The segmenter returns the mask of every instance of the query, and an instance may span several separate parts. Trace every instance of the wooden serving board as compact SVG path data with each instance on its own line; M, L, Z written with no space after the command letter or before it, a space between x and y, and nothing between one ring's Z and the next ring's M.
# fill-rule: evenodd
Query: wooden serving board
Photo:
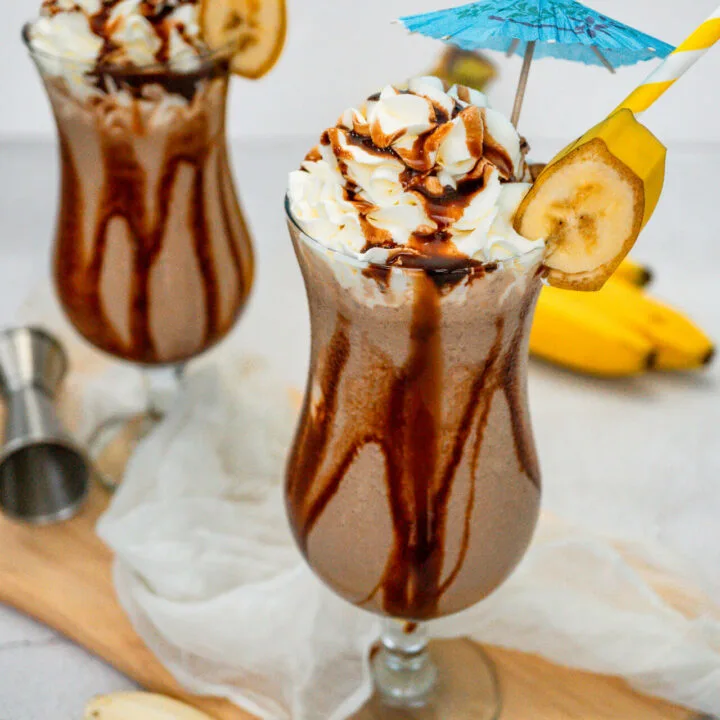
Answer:
M116 600L111 579L111 554L94 533L95 521L108 502L104 491L94 487L87 505L79 516L65 524L39 528L20 525L0 516L0 600L56 629L98 656L149 690L177 697L203 710L219 720L252 720L252 716L223 700L193 697L184 692L137 636ZM504 720L700 720L699 716L677 707L641 696L633 691L621 680L593 675L562 668L530 655L490 648L488 652L497 665L504 698ZM366 720L379 717L370 705L357 716Z

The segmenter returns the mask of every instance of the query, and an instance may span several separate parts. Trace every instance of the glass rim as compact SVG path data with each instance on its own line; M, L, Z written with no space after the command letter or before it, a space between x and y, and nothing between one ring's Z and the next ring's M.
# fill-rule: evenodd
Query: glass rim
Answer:
M290 192L286 191L284 203L286 217L288 221L307 242L311 246L334 257L340 258L353 264L391 271L416 272L421 272L431 275L468 275L508 267L515 267L519 261L532 258L536 260L528 265L528 271L536 264L540 264L542 257L542 248L536 248L504 259L484 261L477 265L468 265L464 267L450 269L440 268L426 268L411 267L374 261L362 258L339 249L329 247L307 233L293 214L290 205Z
M30 36L30 30L33 23L28 21L23 26L21 33L22 40L32 58L61 63L69 67L83 68L86 72L103 73L111 75L131 75L157 72L161 71L178 75L190 75L196 73L203 68L210 66L224 60L230 61L237 48L237 42L233 41L219 48L213 50L209 49L199 54L188 52L181 55L172 60L154 62L134 65L106 63L98 65L96 61L83 60L67 55L39 50L33 46ZM183 68L176 65L178 59L184 59L190 57L196 59L198 64L193 67Z

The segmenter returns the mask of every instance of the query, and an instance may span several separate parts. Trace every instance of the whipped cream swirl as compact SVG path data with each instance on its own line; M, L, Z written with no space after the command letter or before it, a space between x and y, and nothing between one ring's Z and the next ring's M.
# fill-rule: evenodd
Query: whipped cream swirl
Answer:
M411 264L412 256L433 257L441 265L445 259L449 266L464 258L483 263L520 256L543 247L543 241L532 242L518 235L512 227L512 217L530 186L524 143L504 115L489 108L485 94L458 85L446 91L442 81L431 76L411 80L406 88L387 87L380 93L371 97L360 107L344 111L336 126L324 132L320 144L309 153L299 170L289 174L289 201L292 214L307 234L326 246L375 263Z
M47 70L58 75L69 72L62 64L72 61L95 68L106 66L141 67L158 63L166 63L180 71L191 70L199 64L199 56L208 51L200 35L198 0L44 0L38 19L29 26L28 34L31 47L45 56L41 59Z

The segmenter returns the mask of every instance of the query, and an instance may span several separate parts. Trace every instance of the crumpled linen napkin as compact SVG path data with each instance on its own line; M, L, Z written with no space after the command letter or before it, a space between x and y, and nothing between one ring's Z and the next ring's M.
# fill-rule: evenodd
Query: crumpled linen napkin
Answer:
M115 579L120 600L141 636L181 683L194 692L224 696L267 720L343 720L363 704L372 689L365 657L379 630L378 620L340 600L315 579L294 546L284 516L281 475L295 420L295 404L281 383L258 361L236 359L219 367L208 367L188 375L185 390L165 421L136 452L121 488L97 530L117 555ZM479 641L537 653L565 665L626 677L635 688L709 713L720 707L720 610L691 588L677 596L685 612L680 612L660 594L673 561L660 547L619 546L570 524L545 515L530 551L513 577L490 598L464 613L431 624L432 633L439 636L469 635Z
M282 384L255 360L243 360L219 369L210 367L188 376L184 393L161 427L139 448L110 507L97 528L100 535L117 553L115 580L121 602L147 644L182 683L198 693L223 695L263 718L344 718L363 703L371 683L363 657L379 631L379 621L336 597L316 580L301 560L285 520L282 498L282 468L295 424L296 404Z

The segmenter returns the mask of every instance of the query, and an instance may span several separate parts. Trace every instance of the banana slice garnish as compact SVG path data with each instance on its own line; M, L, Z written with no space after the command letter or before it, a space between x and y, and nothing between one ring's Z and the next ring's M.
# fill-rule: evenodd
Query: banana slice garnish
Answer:
M516 213L514 226L519 233L532 240L544 238L547 242L546 265L549 283L557 288L592 291L599 290L622 262L634 245L640 232L652 215L663 187L666 149L627 109L610 117L564 151L542 171Z
M246 78L257 79L269 72L277 61L282 51L286 36L287 24L285 0L202 0L200 12L201 28L205 42L214 50L232 48L233 56L231 66L233 72Z

